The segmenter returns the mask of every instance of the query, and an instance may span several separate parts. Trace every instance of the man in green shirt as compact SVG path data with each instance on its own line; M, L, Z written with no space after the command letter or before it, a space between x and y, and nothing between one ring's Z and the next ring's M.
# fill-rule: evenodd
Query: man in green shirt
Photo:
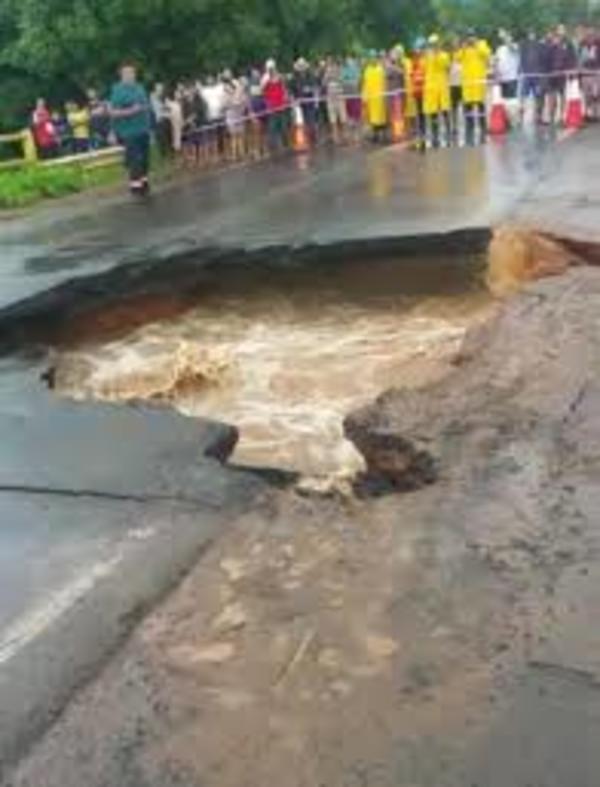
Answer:
M113 86L110 98L110 109L113 130L118 140L125 147L125 165L128 171L130 188L133 194L146 194L150 190L148 180L151 126L149 101L145 89L136 81L136 68L127 62L120 68L120 81Z

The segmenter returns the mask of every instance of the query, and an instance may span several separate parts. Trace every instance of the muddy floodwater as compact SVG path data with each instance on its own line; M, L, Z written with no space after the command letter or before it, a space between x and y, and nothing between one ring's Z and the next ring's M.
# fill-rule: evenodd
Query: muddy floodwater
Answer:
M492 304L483 287L479 259L422 257L415 259L390 259L323 264L279 270L232 268L212 270L194 308L166 320L147 324L111 342L86 341L86 345L56 352L56 387L60 393L76 398L97 398L116 401L145 399L168 401L186 415L209 417L237 425L242 435L233 459L242 464L278 466L314 475L350 473L361 467L361 459L342 434L343 416L392 386L418 385L441 375L461 343L466 328L489 313Z

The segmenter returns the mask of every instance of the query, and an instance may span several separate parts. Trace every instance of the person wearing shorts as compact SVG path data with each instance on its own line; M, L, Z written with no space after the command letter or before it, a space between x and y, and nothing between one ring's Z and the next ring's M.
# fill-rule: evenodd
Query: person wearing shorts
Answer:
M326 98L327 114L329 124L334 144L339 144L345 141L345 133L348 120L346 102L344 94L344 87L342 79L342 73L340 64L332 58L328 57L326 62L323 75L323 81Z
M515 101L518 97L518 84L520 69L520 53L519 48L508 31L500 31L501 42L496 51L494 58L494 69L496 80L500 84L502 97L506 101Z

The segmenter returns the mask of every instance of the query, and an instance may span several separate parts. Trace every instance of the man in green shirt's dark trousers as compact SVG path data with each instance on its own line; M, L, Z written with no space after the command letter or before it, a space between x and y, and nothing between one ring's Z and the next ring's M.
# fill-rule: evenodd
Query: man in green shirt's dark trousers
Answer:
M119 141L125 148L125 164L129 174L129 183L132 193L143 194L149 192L148 170L149 172L151 122L149 101L145 89L136 80L136 68L130 64L124 64L120 70L120 81L113 86L110 99L112 126Z

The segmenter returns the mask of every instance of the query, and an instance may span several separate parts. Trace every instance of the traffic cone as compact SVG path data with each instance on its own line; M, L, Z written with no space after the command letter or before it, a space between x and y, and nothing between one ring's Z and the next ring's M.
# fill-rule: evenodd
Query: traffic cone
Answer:
M306 130L302 108L299 104L296 104L293 109L293 121L292 144L293 151L297 153L306 153L309 149L309 145L308 136Z
M565 126L569 129L580 129L584 123L584 115L583 100L579 83L577 77L569 80L566 90L566 98L567 100L565 118Z
M509 126L508 117L505 105L502 98L501 90L499 85L494 85L492 92L492 105L488 127L490 135L503 135L507 133Z
M400 142L404 139L405 133L405 123L403 105L402 100L400 95L393 95L391 102L390 113L391 139L394 144Z

